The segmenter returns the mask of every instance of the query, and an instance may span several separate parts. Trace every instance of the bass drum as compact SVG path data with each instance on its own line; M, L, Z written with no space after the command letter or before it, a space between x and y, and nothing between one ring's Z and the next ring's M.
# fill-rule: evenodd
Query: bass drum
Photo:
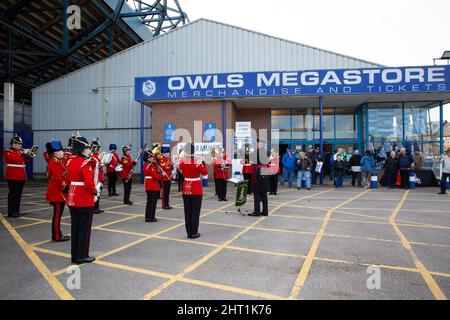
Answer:
M117 173L121 173L123 170L122 164L118 164L115 169L115 170Z

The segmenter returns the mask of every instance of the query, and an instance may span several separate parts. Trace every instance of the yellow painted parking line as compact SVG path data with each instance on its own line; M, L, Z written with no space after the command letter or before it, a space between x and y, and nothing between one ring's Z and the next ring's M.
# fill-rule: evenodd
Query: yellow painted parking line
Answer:
M262 292L240 288L235 287L227 285L218 284L196 279L189 278L183 277L179 277L178 281L191 284L202 286L210 288L222 290L239 294L251 296L263 299L272 300L283 300L287 298L279 296Z
M294 285L291 291L290 297L294 299L298 299L302 288L308 276L313 262L319 247L322 238L325 232L325 229L329 221L334 210L338 209L343 206L355 200L368 192L372 189L368 189L364 191L340 204L336 206L329 210L323 220L322 225L320 229L317 233L308 253L301 268Z
M245 233L250 230L259 223L268 217L259 217L255 222L250 225L246 227L241 231L230 239L226 241L204 256L198 260L178 274L161 285L159 287L144 295L143 299L147 300L152 298L161 293L165 289L170 286L184 276L197 268L216 255L233 242ZM295 202L307 199L323 193L328 192L333 189L328 189L315 194L312 194L302 198L287 202L288 203ZM277 210L283 206L281 203L267 214L271 215Z
M42 221L40 222L35 222L27 224L21 225L14 227L13 228L17 230L18 229L19 229L32 226L42 224L47 223L46 221Z
M32 250L38 252L44 253L52 255L66 258L71 259L71 255L64 252L57 251L43 248L35 247L33 247Z
M389 220L395 232L396 232L400 239L404 248L406 249L412 258L416 267L419 271L431 292L437 300L447 300L446 296L423 263L419 259L413 250L411 245L398 226L396 220L396 218L407 197L409 193L409 190L407 190L400 201L397 206L393 211L391 215Z
M201 280L179 277L177 280L184 283L197 285L203 287L212 288L235 293L243 294L254 297L272 300L276 300L283 299L283 297L278 296L262 292L229 286L210 282ZM169 279L173 278L175 276L170 274L148 270L104 261L96 261L93 263L103 266L136 273L162 278Z
M149 235L146 237L135 241L118 248L115 249L109 252L107 252L97 257L97 259L102 259L106 257L126 249L147 240L170 231L184 225L184 222L183 222L167 228L160 231L154 234ZM205 215L204 216L211 214L215 213L214 212L222 210L229 206L233 205L231 203L219 208L218 208L214 211L212 211Z
M66 289L53 275L50 271L42 261L27 243L23 239L0 212L0 221L8 231L27 256L51 287L58 296L60 298L64 300L73 300L73 297Z

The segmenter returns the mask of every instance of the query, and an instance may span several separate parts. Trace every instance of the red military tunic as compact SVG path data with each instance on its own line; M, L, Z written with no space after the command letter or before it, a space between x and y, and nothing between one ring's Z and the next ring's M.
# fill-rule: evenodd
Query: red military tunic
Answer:
M5 180L23 181L27 180L26 171L26 165L29 161L29 159L22 157L22 150L8 149L3 150L3 157L6 167Z
M67 205L77 207L94 207L94 197L97 192L95 188L94 177L94 169L93 167L95 164L93 159L85 159L79 156L68 159L66 167L68 174L67 179L70 186L67 198Z
M54 156L50 156L48 160L48 173L47 171L48 179L48 186L46 195L45 199L50 202L64 202L66 201L62 191L68 184L67 179L67 171L65 166L63 160L58 158Z
M202 164L197 165L194 160L189 158L190 159L184 159L180 161L179 169L182 173L184 177L183 186L183 195L203 195L202 182L200 178L200 174L203 175L207 175L208 173L206 166Z
M110 173L114 173L116 171L115 169L120 162L119 156L117 152L113 151L115 152L112 152L113 156L108 166L107 167L107 172Z
M228 165L227 166L231 165L231 161L225 156L223 158L221 157L217 157L215 161L214 166L215 178L218 179L229 179L229 168L226 168L222 169L222 166Z
M104 177L104 173L103 168L100 164L101 162L99 158L99 154L97 153L93 153L92 156L95 159L99 162L99 170L98 181L103 183L105 179Z
M253 170L252 169L251 163L249 159L244 160L246 161L242 160L241 159L241 164L243 164L242 173L245 174L252 174Z
M158 191L160 190L160 186L159 181L163 179L162 178L160 174L158 173L156 168L154 164L149 163L145 163L144 165L145 185L145 190L152 191Z
M171 169L172 163L171 159L165 156L162 156L159 160L159 164L161 168L162 168L165 174L163 176L163 181L171 181L172 179L172 171Z
M123 167L122 174L122 178L126 180L126 179L130 178L128 177L130 173L130 172L136 164L137 163L134 163L131 157L131 155L126 156L124 155L121 160L122 165Z

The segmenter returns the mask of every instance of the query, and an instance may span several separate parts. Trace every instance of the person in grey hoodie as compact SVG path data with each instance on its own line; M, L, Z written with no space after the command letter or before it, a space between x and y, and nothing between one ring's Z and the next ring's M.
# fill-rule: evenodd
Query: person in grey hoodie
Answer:
M440 181L441 192L438 194L446 194L446 182L447 180L450 176L450 149L449 147L446 151L446 155L440 157L439 159L443 167L442 170L441 183Z

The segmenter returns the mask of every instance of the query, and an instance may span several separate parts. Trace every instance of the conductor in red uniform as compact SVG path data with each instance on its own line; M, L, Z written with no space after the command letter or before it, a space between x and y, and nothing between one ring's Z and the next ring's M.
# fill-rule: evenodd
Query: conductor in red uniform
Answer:
M98 182L101 182L103 188L105 177L104 179L104 175L103 166L101 165L100 152L101 146L97 140L93 140L91 144L92 157L98 162L99 168L98 178ZM94 210L94 214L99 214L104 212L105 211L100 209L100 197L98 197L96 202L95 200Z
M121 162L118 153L116 152L117 148L117 144L110 144L109 149L113 156L108 166L107 165L108 186L108 195L111 196L116 196L120 195L116 193L116 184L118 177L117 173L116 168Z
M46 143L46 152L48 156L48 168L47 172L48 180L48 185L45 198L53 207L52 230L52 240L56 242L61 242L70 240L69 236L63 236L61 229L61 218L63 214L65 203L64 192L67 192L69 188L67 182L67 171L64 162L64 151L61 142L56 140Z
M69 208L72 222L71 229L71 255L72 263L80 264L93 262L95 258L89 256L89 250L94 204L94 198L97 193L94 181L94 170L96 162L90 155L91 149L87 139L83 137L75 137L73 143L73 152L77 155L67 160L67 166L69 189L67 197L67 204Z
M186 229L188 238L192 239L200 237L200 233L198 233L199 221L203 194L202 183L199 175L207 175L208 173L204 162L199 162L194 160L194 145L189 143L184 151L188 154L180 162L179 169L182 173L184 177L183 186L183 198Z
M227 201L226 197L227 189L227 180L230 178L229 171L231 165L231 161L227 157L225 152L221 151L215 161L214 165L214 169L216 173L215 178L217 182L217 193L219 201Z
M145 188L147 196L147 200L145 216L145 222L156 222L158 221L155 216L158 196L160 190L160 186L159 182L163 179L161 174L155 165L155 156L152 151L146 150L143 156L144 162L143 171L145 178Z
M129 205L134 204L130 201L130 197L132 185L132 174L135 166L137 162L132 160L132 158L130 154L131 148L125 146L124 145L122 149L123 151L123 156L121 160L122 166L123 166L122 177L124 188L124 198L123 203Z
M166 210L169 210L173 208L169 205L169 200L171 184L172 180L172 173L173 165L171 160L169 154L165 153L163 153L159 160L159 164L161 168L164 172L162 173L163 175L162 186L162 208Z
M21 138L15 135L10 141L10 149L4 149L3 153L3 157L6 167L5 179L8 184L8 217L18 218L23 214L19 214L22 194L25 182L27 178L25 169L31 155L31 150L27 149L23 150L22 147L23 143Z

